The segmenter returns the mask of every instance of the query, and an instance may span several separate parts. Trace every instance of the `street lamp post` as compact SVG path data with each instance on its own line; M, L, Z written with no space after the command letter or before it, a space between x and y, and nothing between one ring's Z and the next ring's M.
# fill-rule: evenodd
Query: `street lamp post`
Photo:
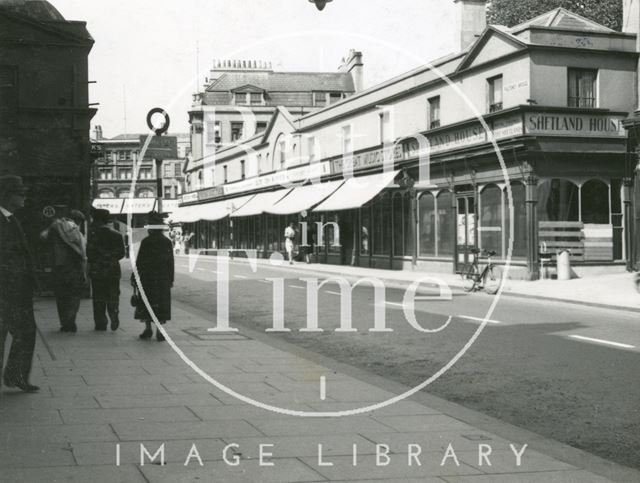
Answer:
M156 179L157 201L157 212L162 214L162 199L163 193L162 170L162 159L157 159L156 157L155 161L156 171Z
M325 8L327 2L328 3L332 1L333 0L309 0L310 2L315 4L318 10L321 11Z

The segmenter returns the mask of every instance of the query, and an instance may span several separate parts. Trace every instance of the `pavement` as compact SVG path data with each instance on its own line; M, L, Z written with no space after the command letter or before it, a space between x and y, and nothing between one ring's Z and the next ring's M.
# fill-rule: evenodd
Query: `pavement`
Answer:
M619 273L596 274L564 281L553 279L530 281L505 279L500 295L570 303L606 308L640 312L640 295L636 289L633 274L625 271L621 268ZM309 264L296 262L292 265L286 264L286 270L298 270L304 273L315 273L323 277L340 276L352 281L356 281L366 277L376 278L383 281L387 287L406 289L417 280L427 278L440 280L452 288L462 288L462 281L459 275L447 273L430 273L422 271L373 269L360 267L342 266L313 263ZM182 255L177 258L194 262L200 257L211 258L205 255ZM268 264L273 267L272 263L267 260L259 259L255 261L259 265ZM234 263L243 263L243 258L235 258ZM431 288L426 291L432 293Z
M216 334L207 331L213 324L213 315L177 303L173 306L173 320L165 326L172 342L139 341L140 324L133 320L127 284L122 283L122 327L116 332L94 333L89 300L82 301L76 334L59 333L54 300L42 298L35 303L39 337L32 381L42 387L40 394L25 394L4 387L0 393L0 481L5 482L172 482L183 481L266 482L384 481L427 482L571 482L640 481L640 473L476 413L423 392L386 407L356 415L337 417L306 417L312 413L346 411L374 405L403 393L407 388L303 350L261 332L243 328L238 333ZM519 464L516 455L526 445Z

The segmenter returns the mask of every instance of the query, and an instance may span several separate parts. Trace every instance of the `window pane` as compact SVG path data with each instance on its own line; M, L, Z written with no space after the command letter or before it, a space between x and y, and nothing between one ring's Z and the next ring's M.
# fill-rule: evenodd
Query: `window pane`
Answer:
M601 224L609 224L610 220L609 193L609 188L604 182L597 180L591 180L584 184L581 189L582 220L584 223Z
M435 203L434 196L430 193L425 193L420 197L418 211L419 209L419 252L420 256L435 256L435 251L436 238L435 235Z
M413 237L413 231L411 221L411 208L412 210L411 196L409 193L405 193L404 198L403 208L404 212L403 214L404 218L404 256L412 256L414 248Z
M370 251L370 238L369 238L371 231L371 206L366 206L361 209L361 255L369 255Z
M577 186L569 181L560 179L554 179L541 183L538 187L538 217L539 221L578 221L578 190Z
M505 252L508 257L508 249L512 239L513 243L513 249L512 256L515 258L526 258L527 242L526 202L526 187L521 183L515 182L511 184L511 189L513 200L514 228L513 235L510 231L510 221L511 213L509 205L509 201L507 193L505 191L505 229L507 234Z
M453 195L448 190L439 194L437 198L437 206L438 214L437 218L438 228L438 237L437 242L438 252L438 256L453 256L455 243L454 234L454 230L456 226L456 214L455 209L452 205L453 199Z
M403 215L403 198L402 194L397 194L392 197L393 207L393 230L394 252L394 256L404 256L403 232L404 228Z
M502 193L499 187L495 186L489 186L482 191L481 196L480 231L480 241L482 249L496 251L500 257L502 254Z

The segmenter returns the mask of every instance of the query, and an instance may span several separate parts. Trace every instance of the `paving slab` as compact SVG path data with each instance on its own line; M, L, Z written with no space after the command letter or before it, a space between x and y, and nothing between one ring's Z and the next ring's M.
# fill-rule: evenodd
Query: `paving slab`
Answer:
M246 421L238 420L230 421L178 422L142 422L116 423L112 425L115 432L122 441L133 441L156 440L168 441L178 439L198 439L253 436L264 435L260 431Z
M133 465L122 466L120 467L103 465L99 466L79 466L31 468L11 468L2 470L2 483L9 483L43 482L52 483L63 482L70 483L85 483L89 482L112 483L149 483L143 476L139 469Z
M151 421L166 422L189 421L196 421L200 419L191 411L185 407L152 407L148 408L129 408L107 409L103 408L95 409L66 409L60 411L63 421L68 424L99 423L103 422L108 423L116 421L120 422L131 421Z

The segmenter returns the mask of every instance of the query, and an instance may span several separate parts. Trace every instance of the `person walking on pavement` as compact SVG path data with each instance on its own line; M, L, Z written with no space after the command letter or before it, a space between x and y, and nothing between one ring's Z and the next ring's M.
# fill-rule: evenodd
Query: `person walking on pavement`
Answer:
M35 284L35 276L33 263L21 225L12 213L24 207L26 190L21 177L8 175L0 177L0 373L4 360L4 351L7 332L12 336L11 346L3 376L4 384L8 387L16 387L26 392L36 392L40 388L29 382L36 339L36 326L33 307L33 291Z
M96 331L107 331L107 313L110 320L111 331L116 331L119 326L119 303L121 270L119 261L125 257L124 239L120 234L108 226L110 214L108 210L97 209L93 211L93 229L87 245L87 255L92 289L94 322Z
M84 221L84 216L77 210L72 210L66 217L66 207L60 205L56 210L55 219L48 228L41 233L42 238L49 241L53 248L53 281L58 313L62 332L77 332L76 318L86 280L86 240L79 227Z
M294 240L296 235L295 228L295 222L291 222L286 228L284 233L285 241L285 247L288 257L290 264L294 264L293 263Z
M136 261L136 267L141 285L140 290L144 291L150 307L157 320L163 325L171 318L171 290L174 280L174 257L172 243L170 239L164 235L164 231L168 229L164 223L163 215L154 211L148 214L148 236L142 240ZM152 316L143 300L140 297L135 312L135 318L142 321L145 325L145 329L140 335L140 339L149 339L153 334L151 326ZM165 339L161 331L157 329L155 338L159 341L164 341ZM132 283L136 284L135 274L132 274Z

